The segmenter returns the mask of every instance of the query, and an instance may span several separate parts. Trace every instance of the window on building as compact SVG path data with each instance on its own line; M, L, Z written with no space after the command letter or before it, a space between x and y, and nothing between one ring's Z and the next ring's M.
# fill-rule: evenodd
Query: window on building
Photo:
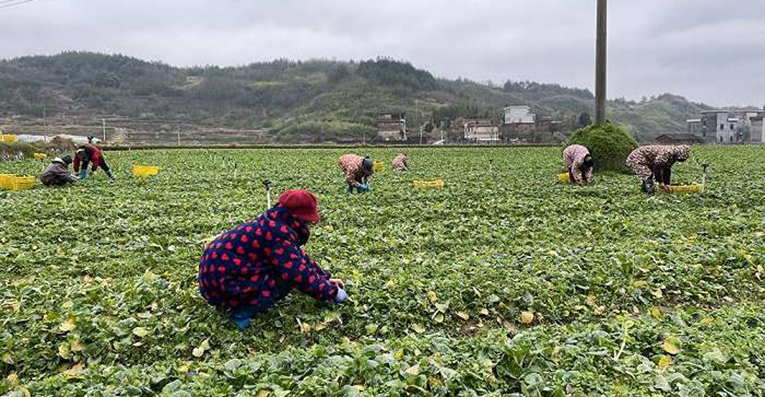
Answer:
M720 124L720 130L724 130L724 124Z
M734 124L730 124L730 130L734 130Z
M733 138L734 140L733 136L730 136L729 140L730 138L730 142L733 142Z

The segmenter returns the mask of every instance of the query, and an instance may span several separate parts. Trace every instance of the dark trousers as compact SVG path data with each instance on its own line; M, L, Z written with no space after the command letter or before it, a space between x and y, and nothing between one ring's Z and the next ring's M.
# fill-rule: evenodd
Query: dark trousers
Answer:
M270 289L271 295L269 299L259 299L257 305L243 305L231 310L230 316L235 319L251 319L256 315L264 312L276 305L276 303L287 296L292 291L293 286L284 282L277 282L274 288Z
M98 168L99 168L103 169L108 175L110 173L110 169L105 160L105 159L102 158L101 162ZM79 169L87 169L90 163L89 161L83 161L81 164L81 168Z

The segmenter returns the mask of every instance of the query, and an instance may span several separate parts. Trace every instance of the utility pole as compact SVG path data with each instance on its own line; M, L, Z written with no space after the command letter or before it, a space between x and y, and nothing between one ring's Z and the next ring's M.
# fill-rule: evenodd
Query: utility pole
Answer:
M607 0L597 0L597 28L596 51L596 93L595 116L595 124L600 125L604 123L606 119L606 95L607 73Z
M177 142L178 142L177 144L180 148L181 143L180 138L180 132L179 125L177 125Z
M106 132L105 119L102 119L103 138L103 141L106 142Z
M46 124L46 105L44 102L43 109L43 124L44 132L46 136L46 141L49 140L47 136L48 134L48 130Z

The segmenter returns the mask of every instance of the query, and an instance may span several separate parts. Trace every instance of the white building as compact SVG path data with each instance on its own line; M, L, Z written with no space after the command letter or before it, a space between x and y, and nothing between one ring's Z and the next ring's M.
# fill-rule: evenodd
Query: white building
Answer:
M509 106L504 109L505 113L504 122L506 124L534 124L536 120L536 115L531 113L530 112L530 107L526 106Z
M464 132L464 139L471 142L483 143L500 142L499 133L499 127L495 125L490 119L465 119L463 124Z
M743 109L741 110L710 110L701 112L701 119L691 119L687 120L689 132L700 136L706 142L713 142L721 144L750 143L748 142L762 143L764 134L762 122L762 117L765 112L759 109Z
M708 142L725 143L735 143L736 139L736 123L729 122L730 114L728 110L711 110L709 111L702 111L702 122L701 127L703 139Z

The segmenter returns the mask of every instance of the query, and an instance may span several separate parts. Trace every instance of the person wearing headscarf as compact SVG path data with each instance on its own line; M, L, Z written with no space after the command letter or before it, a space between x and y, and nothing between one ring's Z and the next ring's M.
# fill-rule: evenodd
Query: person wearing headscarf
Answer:
M75 173L79 173L79 178L81 182L87 180L88 174L88 165L92 163L92 172L95 172L99 167L104 170L104 171L111 180L114 180L114 176L111 172L109 167L106 162L101 150L96 146L92 144L87 144L79 147L74 158L74 169Z
M47 166L42 173L40 179L44 186L62 186L70 183L74 183L78 180L74 175L69 172L69 166L73 161L71 156L67 155L62 157L53 159L50 165Z
M254 316L269 309L295 289L320 301L329 302L344 302L348 297L342 280L333 278L305 253L303 246L308 242L310 236L309 227L320 220L316 197L311 192L304 190L288 190L280 195L278 203L255 220L244 223L220 235L207 246L200 260L198 280L201 295L210 304L226 312L234 324L242 329L249 325Z
M638 175L642 183L642 189L644 192L651 193L655 190L654 185L654 180L665 190L669 191L671 186L671 169L676 162L685 162L689 157L691 148L687 145L652 145L640 147L633 151L628 157L625 164L634 172Z
M338 164L345 177L348 187L347 192L351 194L355 188L360 193L369 191L369 182L374 173L373 160L369 157L363 157L352 154L340 156Z
M570 145L563 152L563 158L564 164L568 171L569 172L570 180L580 186L584 183L587 184L592 184L594 162L592 156L587 148L581 145Z
M393 159L392 164L392 168L395 170L404 171L408 171L408 166L407 161L408 161L406 153L400 153Z

